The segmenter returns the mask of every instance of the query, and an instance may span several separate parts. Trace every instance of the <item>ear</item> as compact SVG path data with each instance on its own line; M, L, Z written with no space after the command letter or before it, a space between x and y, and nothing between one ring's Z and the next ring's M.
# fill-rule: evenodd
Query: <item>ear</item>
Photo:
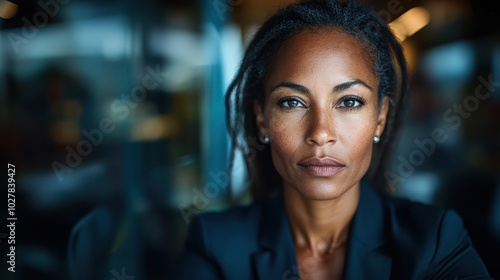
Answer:
M262 107L257 100L254 100L253 103L253 107L256 120L256 123L260 133L262 135L269 136Z
M382 134L385 128L387 122L387 118L389 107L389 97L385 96L382 101L382 103L380 107L379 106L379 111L377 125L376 131L374 136L376 136L380 137Z

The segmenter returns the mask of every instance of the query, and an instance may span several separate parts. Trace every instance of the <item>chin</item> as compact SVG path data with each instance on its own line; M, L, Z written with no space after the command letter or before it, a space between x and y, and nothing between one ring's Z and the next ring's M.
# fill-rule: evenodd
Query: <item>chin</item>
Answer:
M328 183L325 182L321 183L313 183L301 184L302 187L292 186L304 197L313 200L331 200L336 199L342 196L349 188L344 187L340 187L340 186L334 183Z

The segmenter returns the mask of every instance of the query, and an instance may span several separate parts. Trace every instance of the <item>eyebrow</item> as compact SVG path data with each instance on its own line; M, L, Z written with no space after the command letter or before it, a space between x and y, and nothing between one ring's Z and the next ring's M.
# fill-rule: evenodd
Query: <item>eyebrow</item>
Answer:
M337 85L333 88L332 93L338 93L355 86L358 85L362 86L368 89L373 92L373 89L366 83L361 80L357 79L349 81ZM272 93L280 88L288 88L305 94L309 94L310 90L306 87L302 85L297 84L290 82L282 82L272 88L270 92Z

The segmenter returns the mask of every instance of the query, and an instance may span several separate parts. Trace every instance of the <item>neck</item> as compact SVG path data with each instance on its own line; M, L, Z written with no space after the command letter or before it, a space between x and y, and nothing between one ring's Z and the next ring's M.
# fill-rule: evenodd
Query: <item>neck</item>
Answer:
M356 211L359 200L359 193L360 187L358 183L337 198L329 200L313 200L305 197L294 188L290 186L285 185L283 190L286 210L289 220L296 248L304 249L308 249L316 256L320 256L332 253L333 250L345 244L348 237L349 226Z

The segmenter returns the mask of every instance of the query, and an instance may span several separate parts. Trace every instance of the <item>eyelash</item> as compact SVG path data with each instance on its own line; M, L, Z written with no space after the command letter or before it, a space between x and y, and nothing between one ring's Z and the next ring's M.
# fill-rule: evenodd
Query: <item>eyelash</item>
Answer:
M305 107L304 103L298 98L296 97L284 97L277 100L276 103L279 107L284 109L288 109L301 108L299 107L288 107L284 106L285 103L291 101L296 101L302 105L302 107Z
M284 97L277 100L276 103L280 108L290 110L290 109L299 108L305 107L304 102L302 102L299 98L295 97ZM354 101L359 103L359 105L352 107L345 107L345 105L339 108L350 110L357 110L361 108L361 107L365 105L366 101L365 99L359 96L349 95L350 96L345 96L340 99L336 106L337 107L347 101ZM284 104L290 101L294 101L298 102L298 103L303 106L289 107L285 106Z
M339 103L339 104L343 103L347 101L354 101L359 103L360 104L354 107L339 107L349 110L358 110L365 105L366 101L365 99L359 96L358 96L348 95L350 96L346 96L342 97Z

